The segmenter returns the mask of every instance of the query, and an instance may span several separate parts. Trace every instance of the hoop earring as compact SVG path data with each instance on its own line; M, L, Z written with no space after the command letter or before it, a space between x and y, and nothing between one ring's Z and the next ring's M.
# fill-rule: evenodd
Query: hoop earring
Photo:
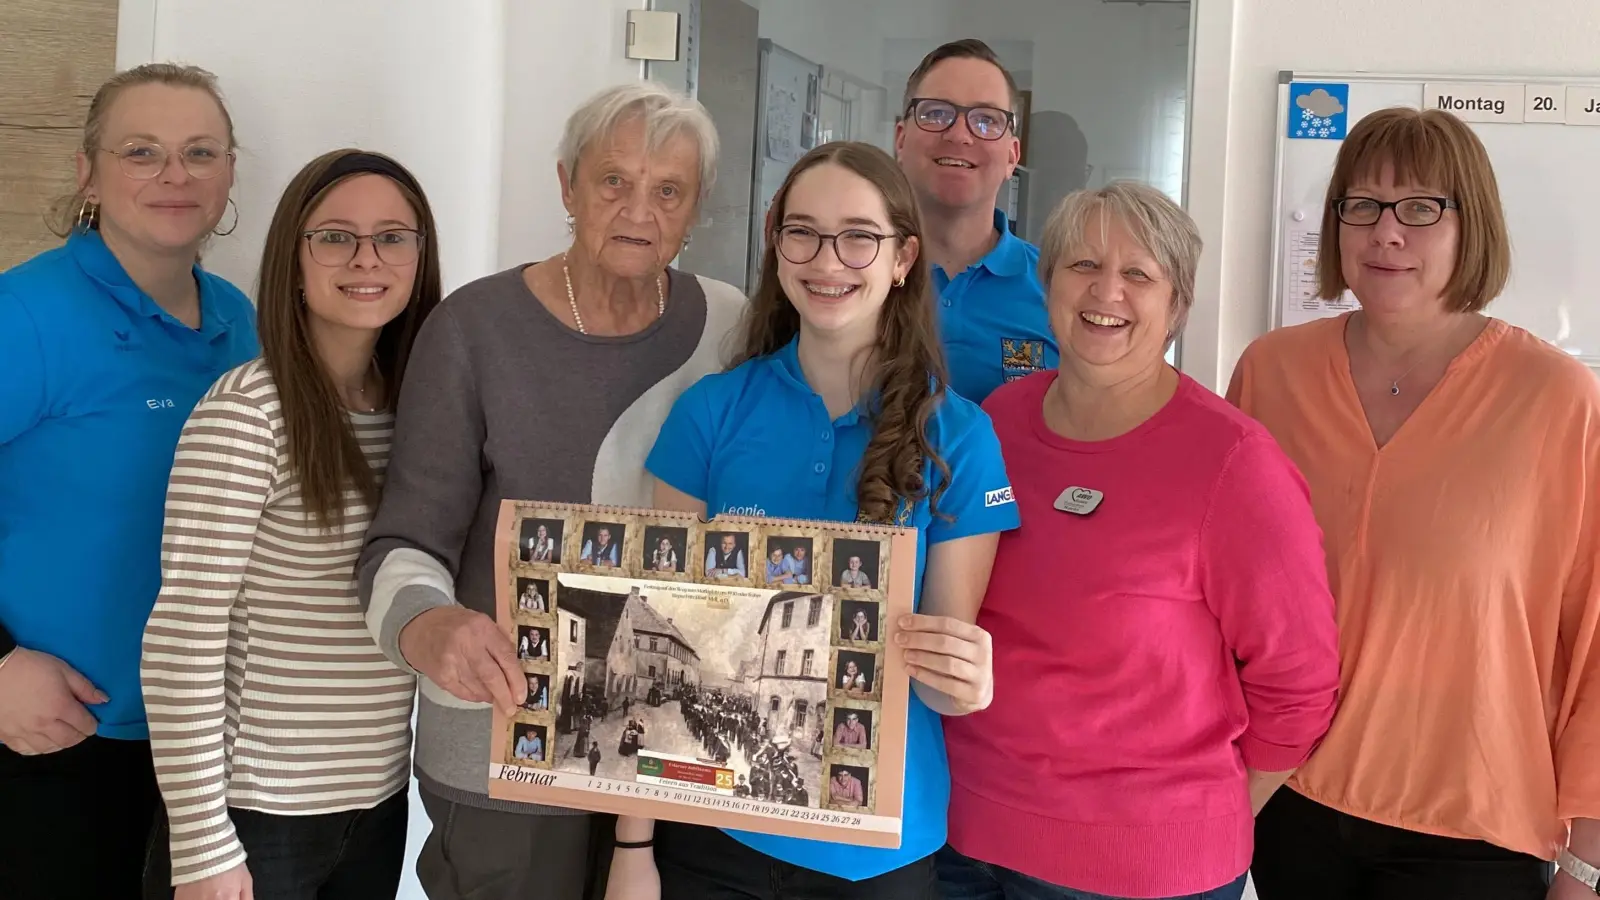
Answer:
M213 228L213 234L220 236L226 236L232 234L238 226L239 222L239 211L236 204L230 196L227 201L227 206L233 208L234 214L233 224L225 231L218 231Z
M82 203L74 224L75 229L85 234L94 229L99 214L99 205L85 198Z
M575 217L570 214L566 216L566 227L569 234L575 233Z
M901 276L895 283L895 287L899 288L903 288L906 284L906 280L905 276Z

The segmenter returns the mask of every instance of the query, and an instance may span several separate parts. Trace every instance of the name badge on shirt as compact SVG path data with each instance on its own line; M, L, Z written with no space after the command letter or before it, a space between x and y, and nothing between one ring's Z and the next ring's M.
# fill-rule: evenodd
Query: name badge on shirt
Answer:
M1087 515L1093 512L1102 502L1104 495L1101 491L1075 486L1065 489L1053 504L1057 510L1077 515Z

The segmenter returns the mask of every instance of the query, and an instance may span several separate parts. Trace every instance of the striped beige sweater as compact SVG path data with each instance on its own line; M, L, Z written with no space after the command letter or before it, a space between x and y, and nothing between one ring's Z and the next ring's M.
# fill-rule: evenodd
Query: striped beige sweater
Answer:
M325 532L303 507L299 484L289 471L286 435L275 383L259 359L223 375L193 411L180 437L167 495L162 550L162 588L144 636L141 675L157 775L170 820L174 885L224 872L246 859L227 812L229 806L275 814L306 815L370 808L408 784L414 679L384 658L369 635L356 595L355 568L372 512L356 491L347 491L345 522ZM381 479L387 466L393 415L351 413L351 420L366 457Z

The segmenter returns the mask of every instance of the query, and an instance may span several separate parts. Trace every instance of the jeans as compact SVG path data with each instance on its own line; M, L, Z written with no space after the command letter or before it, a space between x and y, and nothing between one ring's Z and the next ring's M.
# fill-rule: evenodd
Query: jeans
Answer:
M106 900L138 896L153 824L160 804L149 742L90 737L69 748L49 754L23 756L0 745L0 898L7 900Z
M1019 872L966 857L947 845L936 854L939 879L945 900L1131 900L1075 890L1047 882ZM1249 875L1241 875L1236 881L1208 891L1163 900L1240 900Z
M228 812L247 857L245 864L251 877L254 900L371 900L375 898L392 898L397 894L404 863L408 813L408 792L402 791L369 809L310 815L286 815L232 808ZM164 900L171 897L168 834L163 820L147 873L145 900Z
M1481 841L1425 834L1369 821L1334 810L1286 788L1278 790L1257 818L1255 855L1252 866L1259 900L1544 900L1552 874L1550 862Z
M657 821L655 833L655 859L661 882L661 900L939 900L931 856L879 876L856 882L778 861L744 845L716 828Z

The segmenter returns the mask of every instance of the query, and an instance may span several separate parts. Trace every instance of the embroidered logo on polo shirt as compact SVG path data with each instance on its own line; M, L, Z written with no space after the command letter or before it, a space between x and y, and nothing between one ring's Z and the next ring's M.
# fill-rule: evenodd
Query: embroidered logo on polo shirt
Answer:
M1045 348L1043 340L1015 338L1001 338L1001 363L1005 382L1010 382L1041 371L1045 368Z
M1014 502L1014 495L1012 486L1010 486L1000 489L985 492L985 507L989 508Z

